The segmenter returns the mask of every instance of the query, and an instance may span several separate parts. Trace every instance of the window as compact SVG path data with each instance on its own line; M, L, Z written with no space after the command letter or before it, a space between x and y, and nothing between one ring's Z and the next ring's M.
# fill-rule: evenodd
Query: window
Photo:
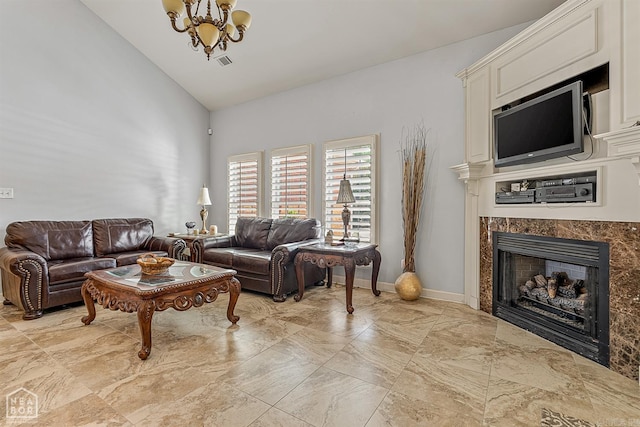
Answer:
M350 230L358 232L361 242L376 242L376 147L377 135L369 135L350 139L326 142L324 148L323 218L324 226L327 230L332 229L335 237L342 238L344 229L341 214L344 207L336 203L340 182L344 175L350 182L356 202L347 206L351 212L351 219L349 225Z
M307 145L274 150L271 154L271 217L275 219L284 217L305 218L309 216L310 209L310 189L311 147Z
M239 216L259 216L261 211L262 189L262 152L254 152L241 155L232 156L228 158L228 233L233 234L235 230L235 225Z

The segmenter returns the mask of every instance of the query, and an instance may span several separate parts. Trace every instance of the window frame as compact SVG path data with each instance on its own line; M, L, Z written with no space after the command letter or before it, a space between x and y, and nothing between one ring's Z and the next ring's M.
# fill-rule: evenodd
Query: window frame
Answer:
M227 173L227 222L228 234L234 234L235 232L235 223L240 215L235 216L236 221L233 222L234 226L231 228L231 195L231 180L232 176L231 171L231 167L233 163L241 163L256 162L256 178L257 184L256 193L256 216L263 216L263 200L264 196L263 185L263 161L264 155L263 151L255 151L257 152L243 153L245 154L232 155L227 158Z
M378 224L377 183L378 179L377 154L379 134L373 134L351 138L329 141L323 143L322 168L322 186L321 190L322 204L321 218L323 226L326 231L327 223L327 151L331 150L346 149L369 145L371 148L370 154L371 158L370 163L370 180L371 178L370 187L371 202L370 213L370 243L377 244L378 238ZM352 183L352 189L357 188L357 184L352 181L349 170L346 173L347 177ZM353 224L353 217L349 224ZM357 199L357 190L354 193ZM353 215L353 209L350 209Z
M273 159L279 157L296 156L305 155L307 163L306 178L306 198L305 202L306 206L306 213L305 218L312 217L313 209L313 146L309 144L274 149L270 152L269 165L269 188L270 188L268 204L268 212L270 218L283 218L287 216L275 216L273 211L274 205L273 196L274 198L274 178ZM299 216L293 216L297 218Z

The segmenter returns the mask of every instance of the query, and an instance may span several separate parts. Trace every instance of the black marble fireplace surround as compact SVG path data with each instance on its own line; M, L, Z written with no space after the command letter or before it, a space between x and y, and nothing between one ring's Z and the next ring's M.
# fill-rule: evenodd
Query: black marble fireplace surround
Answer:
M493 232L493 271L498 273L493 275L493 303L492 310L494 315L608 367L609 363L609 243L502 232ZM549 268L556 268L560 264L571 272L549 272ZM559 290L557 280L561 285Z

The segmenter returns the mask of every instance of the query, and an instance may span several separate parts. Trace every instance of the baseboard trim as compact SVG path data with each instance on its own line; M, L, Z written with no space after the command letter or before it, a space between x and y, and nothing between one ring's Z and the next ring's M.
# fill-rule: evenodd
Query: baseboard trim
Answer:
M465 298L464 294L455 293L444 291L428 289L423 288L420 297L459 303L464 304ZM384 292L396 293L394 284L392 283L377 281L377 289ZM354 278L354 287L359 288L365 288L370 289L371 283L369 279ZM344 284L344 277L338 276L334 276L334 282L341 284Z

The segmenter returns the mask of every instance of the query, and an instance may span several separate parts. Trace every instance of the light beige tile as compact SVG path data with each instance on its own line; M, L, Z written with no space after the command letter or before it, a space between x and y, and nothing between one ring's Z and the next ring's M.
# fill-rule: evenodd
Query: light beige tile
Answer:
M413 398L403 394L391 391L385 398L366 425L368 427L422 427L427 426L432 427L458 427L462 426L469 427L482 425L481 421L468 415L465 411L461 411L453 415L450 409L444 408L435 402L431 402L428 397L424 400Z
M139 411L133 415L136 426L145 426L154 427L163 425L182 426L200 425L205 426L248 426L266 412L271 406L251 396L225 384L212 382L174 400L166 400L147 406L145 411Z
M640 385L635 381L624 377L594 362L577 355L572 355L576 361L580 375L590 396L592 404L597 415L597 421L602 425L626 424L631 426L635 424L640 425Z
M442 365L446 365L452 368L460 368L488 375L490 373L493 354L493 345L467 342L459 338L453 334L449 337L434 337L428 336L423 342L416 353L416 356L427 358Z
M392 335L386 334L384 330L376 330L373 326L361 334L347 346L328 361L324 366L334 370L386 388L390 388L412 357L417 346L401 340Z
M497 325L496 338L500 341L504 343L513 345L523 349L529 349L534 350L540 348L545 348L562 352L567 352L569 351L556 344L532 333L502 320L499 320Z
M276 404L275 407L284 411L315 426L364 426L389 390L325 368L321 368Z
M98 396L122 415L132 422L136 424L165 405L171 404L197 389L216 382L217 374L209 374L197 368L182 366L171 366L169 367L154 367L111 384L98 392Z
M115 410L94 394L89 394L83 398L75 400L65 405L49 411L40 411L37 418L37 424L44 426L120 426L125 427L134 426L126 418L116 412ZM28 422L25 425L34 424Z
M595 415L590 401L579 394L575 395L568 393L558 393L497 378L491 378L489 386L485 414L485 424L493 426L515 427L519 426L526 427L536 425L540 425L542 409L544 408L593 423Z
M545 347L520 347L509 344L498 339L495 346L491 371L492 376L557 393L569 393L575 396L581 396L586 399L588 395L572 355L567 351L559 351Z
M372 328L383 331L389 336L393 336L397 339L414 344L420 344L433 328L440 315L434 315L426 314L422 311L394 306L383 313L374 319L374 324Z
M313 427L313 426L285 412L275 408L271 408L264 414L250 425L249 427Z
M294 356L299 359L319 365L323 364L345 347L352 339L320 331L310 328L305 328L285 338L271 347L271 349Z
M270 346L295 333L301 330L303 326L288 322L272 318L266 318L261 320L257 321L246 327L239 325L232 329L227 330L227 334L231 335L239 339L245 340L265 346Z
M217 382L223 382L267 403L273 405L319 368L319 366L286 354L281 353L274 350L268 349L249 360L229 370L218 378Z
M393 386L391 390L416 399L425 400L436 407L441 414L454 414L463 413L476 422L482 422L489 375L455 367L439 364L427 357L415 356L402 372Z

